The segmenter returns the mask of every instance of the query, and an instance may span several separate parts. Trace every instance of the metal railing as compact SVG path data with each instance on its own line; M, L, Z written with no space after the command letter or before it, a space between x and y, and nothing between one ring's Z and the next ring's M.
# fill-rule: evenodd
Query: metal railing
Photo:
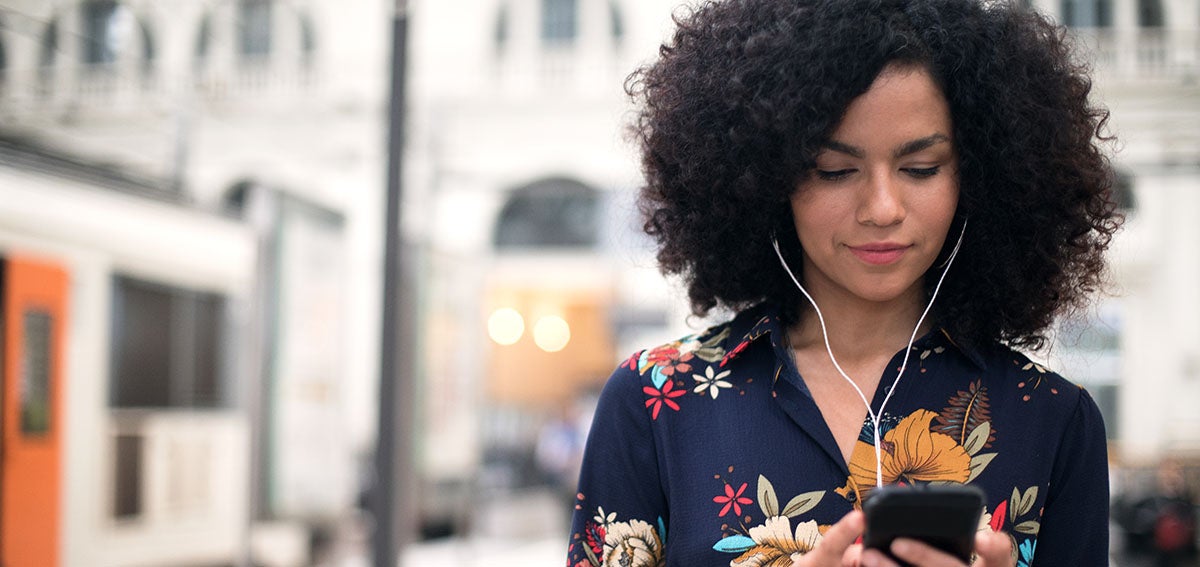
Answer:
M1134 29L1075 29L1072 34L1083 44L1096 73L1118 79L1137 80L1192 81L1200 74L1200 31L1158 28L1138 28Z

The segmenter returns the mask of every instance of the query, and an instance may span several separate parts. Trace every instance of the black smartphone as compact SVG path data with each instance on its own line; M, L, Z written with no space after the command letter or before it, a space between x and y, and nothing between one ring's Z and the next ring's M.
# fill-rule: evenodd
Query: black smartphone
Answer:
M895 538L909 538L919 540L950 554L969 565L974 547L974 541L985 502L983 492L976 487L964 485L931 485L927 486L888 486L874 490L864 504L866 526L863 541L864 548L876 548L904 567L912 567L890 554L890 545Z

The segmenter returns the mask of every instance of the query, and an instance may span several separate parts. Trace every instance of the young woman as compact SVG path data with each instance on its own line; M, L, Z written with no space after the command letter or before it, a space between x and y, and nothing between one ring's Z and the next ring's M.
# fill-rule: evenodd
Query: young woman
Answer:
M647 184L641 195L648 233L657 239L662 270L683 278L698 316L716 309L737 313L729 322L634 355L613 374L602 394L587 445L569 548L569 565L892 566L894 561L854 544L863 530L862 503L878 485L964 482L986 492L974 565L1094 566L1107 564L1108 500L1105 433L1100 415L1089 394L1012 349L1040 347L1054 317L1079 306L1101 284L1103 253L1120 221L1112 209L1110 168L1099 146L1107 113L1089 102L1090 80L1072 55L1063 31L1019 4L970 0L724 0L705 4L677 18L678 30L657 61L634 76L629 90L642 104L635 130L642 147ZM918 542L901 539L891 551L914 566L959 566L961 562Z

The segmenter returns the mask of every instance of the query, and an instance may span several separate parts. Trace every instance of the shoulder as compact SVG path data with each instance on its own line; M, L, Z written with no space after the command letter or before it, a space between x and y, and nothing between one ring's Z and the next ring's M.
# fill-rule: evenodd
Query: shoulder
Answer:
M988 356L988 367L992 380L994 393L1004 400L1010 412L1031 423L1063 430L1078 427L1081 421L1093 424L1099 433L1103 436L1103 427L1098 406L1084 387L1072 381L1025 354L1005 346L997 345Z
M623 362L618 372L648 379L660 383L672 376L691 372L702 368L707 365L720 364L732 349L729 340L737 319L733 319L658 345L635 352Z
M634 352L622 362L610 379L610 383L615 380L637 384L639 388L650 387L657 389L672 388L671 381L694 376L711 378L721 373L754 342L779 328L778 312L769 305L760 305L741 312L725 321L661 344Z

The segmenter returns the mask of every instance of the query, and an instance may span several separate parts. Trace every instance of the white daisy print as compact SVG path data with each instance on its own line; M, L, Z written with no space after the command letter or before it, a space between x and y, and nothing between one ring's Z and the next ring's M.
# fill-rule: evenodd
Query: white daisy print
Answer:
M704 375L692 374L697 383L693 390L696 394L703 394L707 391L711 398L716 399L721 388L732 388L732 384L724 379L732 372L729 369L714 375L713 366L707 366Z

